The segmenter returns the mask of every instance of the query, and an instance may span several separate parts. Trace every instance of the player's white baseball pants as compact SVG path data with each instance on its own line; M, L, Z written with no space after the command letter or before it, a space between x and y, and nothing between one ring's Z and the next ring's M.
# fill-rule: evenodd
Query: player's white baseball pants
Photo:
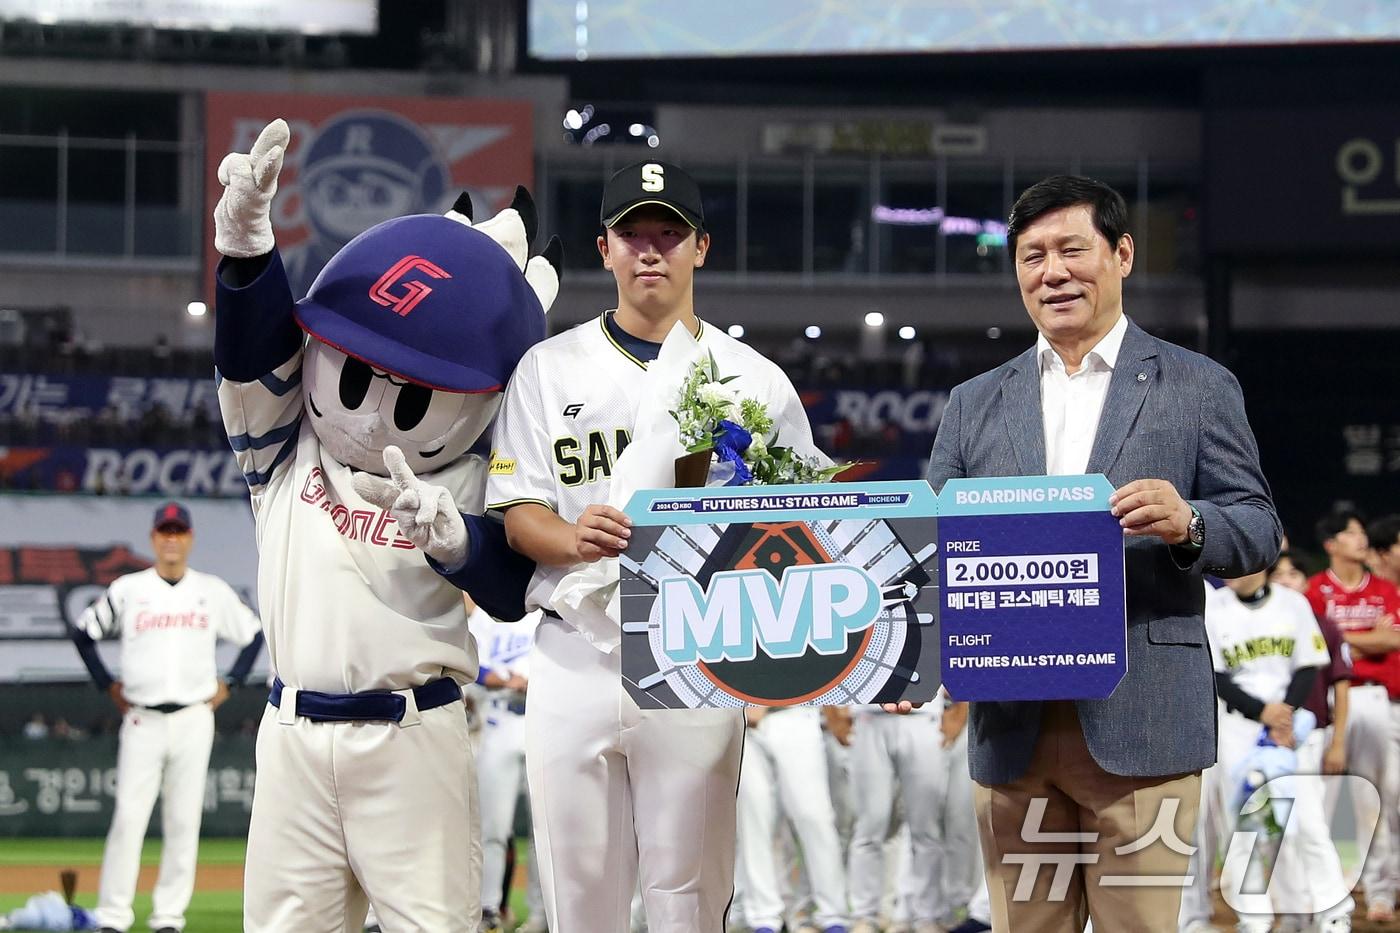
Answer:
M475 933L480 921L481 859L475 759L470 749L466 709L461 702L419 712L412 703L403 722L316 722L288 713L295 701L285 692L281 709L266 707L257 738L257 776L245 871L244 923L246 933L339 933L358 930L370 902L385 930Z
M134 921L132 906L140 865L140 853L156 797L161 795L163 850L150 921L151 928L184 928L184 914L193 893L204 794L214 727L213 710L207 703L198 703L168 714L134 706L124 717L120 730L115 811L104 850L95 917L99 925L126 931Z
M848 877L852 918L873 920L878 916L884 881L884 845L894 799L894 781L898 779L911 839L911 876L919 882L907 901L915 923L934 922L945 912L942 890L943 839L939 820L947 779L939 720L929 712L904 716L866 712L856 718L852 749L852 792L857 812L850 852Z
M1282 890L1290 892L1307 892L1307 903L1299 910L1287 909L1288 913L1315 915L1320 923L1339 916L1350 916L1354 906L1348 881L1344 878L1340 860L1329 830L1329 822L1324 812L1325 782L1321 776L1323 755L1328 741L1328 729L1315 729L1298 749L1298 765L1294 785L1297 794L1289 818L1297 823L1294 845L1282 847L1275 870L1279 874Z
M1293 798L1278 850L1274 875L1269 878L1264 869L1265 861L1256 850L1264 841L1248 844L1248 832L1233 839L1239 821L1241 800L1237 784L1240 765L1256 750L1262 724L1236 713L1225 713L1219 718L1220 751L1218 767L1226 831L1220 842L1225 854L1221 883L1223 891L1260 892L1237 895L1240 933L1268 933L1275 913L1320 914L1323 920L1350 913L1350 901L1337 854L1331 842L1322 802L1322 783L1315 777L1320 761L1320 743L1299 756L1298 768L1291 780L1279 788ZM1299 877L1306 870L1308 878Z
M1400 730L1395 721L1396 707L1389 700L1386 689L1378 685L1353 685L1349 691L1346 749L1348 772L1372 783L1379 793L1381 812L1377 813L1368 801L1353 798L1356 826L1361 827L1375 825L1376 829L1362 872L1361 881L1368 907L1377 904L1394 906L1400 853L1395 836L1400 820L1400 761L1395 746ZM1336 804L1335 785L1329 785L1325 811L1329 823Z
M615 933L627 929L632 894L640 875L649 933L721 933L733 891L737 789L744 725L742 710L639 710L621 686L620 649L605 655L564 622L546 617L537 629L526 718L528 779L543 893L551 933Z
M846 887L842 856L828 781L826 755L819 710L813 706L770 711L750 733L744 752L744 769L739 792L739 862L745 897L743 914L750 927L782 927L784 905L779 885L775 840L779 810L790 823L797 838L816 909L815 920L822 927L846 922Z
M940 815L944 853L957 853L943 859L943 903L949 913L968 904L979 886L983 886L983 871L968 761L967 742L968 729L964 728L943 755L946 788ZM915 896L915 889L907 892L910 897Z
M483 869L482 876L482 908L501 914L508 847L512 841L516 808L525 775L525 726L523 713L510 711L504 700L489 696L483 703L484 724L477 764L480 781L480 803L482 826ZM542 907L537 869L528 872L529 888L528 901L532 917Z

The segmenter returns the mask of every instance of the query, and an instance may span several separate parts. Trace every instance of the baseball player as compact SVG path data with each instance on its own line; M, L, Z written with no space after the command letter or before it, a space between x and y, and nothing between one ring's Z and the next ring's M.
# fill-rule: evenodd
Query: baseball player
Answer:
M940 722L942 703L928 703L908 715L892 715L874 707L858 709L853 734L851 779L856 811L855 827L849 853L849 882L853 933L877 933L880 902L885 876L885 841L898 781L910 834L912 854L909 877L916 883L906 902L917 933L928 933L940 929L938 921L946 911L943 890L944 843L940 818L948 780Z
M942 903L945 909L941 919L950 927L949 920L970 903L978 887L983 886L983 873L973 800L973 793L967 757L967 730L968 704L953 701L944 690L933 706L942 708L940 726L945 774L945 791L939 818L944 847L942 890ZM917 892L910 890L911 901ZM911 876L917 883L917 876L911 872Z
M1228 842L1238 818L1238 774L1241 764L1258 750L1262 732L1277 746L1295 748L1294 712L1303 706L1320 670L1331 662L1325 642L1306 600L1287 588L1269 586L1266 571L1227 581L1232 595L1220 594L1207 601L1205 622L1216 669L1217 691L1227 710L1219 720L1219 774L1225 797L1225 838ZM1310 847L1306 863L1313 878L1280 879L1279 888L1296 897L1302 891L1317 891L1312 910L1323 933L1350 931L1351 902L1338 855L1330 843L1320 790L1313 782L1293 782L1294 796L1284 832L1282 849ZM1227 846L1221 885L1240 891L1240 877L1260 864L1250 847ZM1239 912L1240 933L1265 933L1273 927L1272 911ZM1304 859L1280 859L1280 871L1288 864L1300 868Z
M775 364L695 316L692 279L709 249L699 189L694 180L674 165L646 161L620 170L605 185L598 248L618 287L618 308L536 345L526 353L512 378L495 432L486 504L503 514L512 547L539 563L528 600L546 612L537 630L526 724L527 770L548 922L552 933L614 933L628 927L629 905L639 877L650 933L720 933L732 892L735 855L735 805L744 723L740 709L641 711L621 687L620 630L615 619L605 631L581 631L554 614L551 598L559 579L584 563L614 558L624 550L630 533L624 514L606 505L614 466L629 442L648 363L676 323L683 325L716 359L720 373L737 377L731 387L764 403L790 445L812 449L807 416L788 378Z
M754 933L775 933L783 926L784 904L779 883L775 843L779 809L790 823L802 851L802 862L815 906L814 920L818 930L846 929L846 887L841 848L827 776L826 756L820 710L814 707L765 708L752 706L744 712L750 729L743 753L743 768L739 786L738 867L744 892L743 915Z
M150 537L156 562L152 568L119 577L75 622L70 635L97 686L108 693L124 717L120 730L115 810L104 850L95 918L103 931L125 931L131 926L142 844L157 795L162 798L163 851L149 923L159 933L181 930L193 890L206 778L214 730L214 709L227 698L229 686L243 683L263 644L258 620L223 579L188 568L194 537L190 514L183 505L171 502L157 508ZM121 680L114 680L99 657L94 639L121 638ZM224 680L217 677L214 646L219 638L245 647Z
M1324 825L1316 826L1311 822L1300 825L1299 845L1280 852L1279 872L1286 878L1314 886L1314 902L1323 900L1326 894L1315 886L1327 879L1326 871L1317 871L1317 866L1328 861L1335 847L1330 835L1317 833L1330 827L1339 787L1335 781L1324 784L1321 774L1344 774L1347 760L1346 742L1350 682L1353 675L1350 661L1351 653L1334 624L1324 616L1316 620L1327 647L1330 661L1320 672L1304 705L1315 716L1316 728L1297 747L1298 768L1296 782L1303 786L1300 792L1314 795L1323 800ZM1286 917L1282 930L1308 929L1312 917ZM1270 584L1295 589L1287 583L1280 583L1277 564L1270 572ZM1298 864L1287 864L1293 858Z
M1383 922L1393 919L1397 876L1400 866L1400 759L1395 750L1400 733L1400 677L1400 643L1394 623L1400 616L1400 597L1395 587L1370 575L1365 568L1368 540L1360 515L1340 509L1318 521L1317 536L1329 558L1329 568L1311 578L1306 596L1316 616L1335 624L1351 653L1353 676L1347 698L1345 741L1347 770L1370 781L1380 793L1381 821L1357 799L1357 826L1377 826L1360 878L1366 896L1368 920Z
M221 414L251 494L260 556L260 599L276 680L257 735L258 773L246 858L244 924L250 933L358 928L370 904L385 929L472 933L480 926L481 861L477 781L462 690L477 674L477 655L460 592L424 556L464 569L482 552L484 528L469 524L458 510L480 511L487 462L468 452L488 426L520 354L544 333L544 311L557 291L557 278L548 259L526 260L534 216L522 191L513 207L474 228L463 211L395 218L360 234L330 261L305 299L294 301L272 235L270 208L289 128L280 119L267 126L249 153L231 153L219 167L225 189L215 211L218 316L214 350ZM488 579L472 596L488 608L496 598Z
M507 848L511 845L517 801L525 781L525 708L529 677L529 658L540 613L532 613L517 623L500 623L478 607L471 609L470 627L479 649L480 667L476 683L484 688L481 712L484 720L478 762L483 855L481 933L500 933L505 907L503 896L506 882ZM542 897L539 891L537 871L529 872L529 930L544 930Z

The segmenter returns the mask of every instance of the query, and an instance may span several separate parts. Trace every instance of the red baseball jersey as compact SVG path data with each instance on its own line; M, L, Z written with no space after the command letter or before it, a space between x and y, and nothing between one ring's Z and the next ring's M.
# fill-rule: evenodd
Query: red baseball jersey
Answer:
M1342 632L1372 630L1387 614L1400 624L1400 593L1394 585L1367 573L1356 587L1347 587L1328 569L1310 579L1307 597L1316 615L1331 622ZM1372 682L1384 685L1392 698L1400 698L1400 652L1391 652L1383 656L1368 656L1353 651L1352 665L1357 682Z

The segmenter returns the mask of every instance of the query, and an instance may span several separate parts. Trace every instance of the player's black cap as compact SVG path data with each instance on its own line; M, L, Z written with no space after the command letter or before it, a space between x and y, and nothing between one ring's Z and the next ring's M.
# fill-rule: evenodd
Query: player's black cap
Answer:
M606 227L612 226L634 208L651 204L664 206L674 211L692 228L702 227L704 223L703 207L698 184L684 170L670 163L654 161L631 164L615 173L605 185L599 221Z
M178 527L182 531L187 531L192 529L190 513L184 506L172 501L164 504L157 508L154 515L152 529L156 530L172 526Z

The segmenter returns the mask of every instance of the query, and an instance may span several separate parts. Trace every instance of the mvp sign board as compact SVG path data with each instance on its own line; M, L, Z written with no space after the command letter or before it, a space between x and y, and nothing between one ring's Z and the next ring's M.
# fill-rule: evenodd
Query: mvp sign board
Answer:
M951 482L940 500L923 481L642 491L625 509L635 524L628 550L620 559L624 683L639 705L645 708L832 705L931 700L945 679L959 699L1016 698L1092 695L1074 692L1079 684L1106 696L1125 672L1121 534L1107 509L1108 483L1100 476ZM1069 616L1065 651L1036 651L1034 658L1019 648L1057 644L1058 616ZM1036 530L1018 550L1018 515ZM1077 612L1092 588L1095 614ZM1039 631L1025 640L1014 631L1024 623ZM1061 612L1028 613L1053 603ZM1097 663L1099 675L1075 681ZM1019 660L1000 662L1015 645ZM992 623L1005 616L1010 633ZM939 517L946 510L956 516L950 523Z

